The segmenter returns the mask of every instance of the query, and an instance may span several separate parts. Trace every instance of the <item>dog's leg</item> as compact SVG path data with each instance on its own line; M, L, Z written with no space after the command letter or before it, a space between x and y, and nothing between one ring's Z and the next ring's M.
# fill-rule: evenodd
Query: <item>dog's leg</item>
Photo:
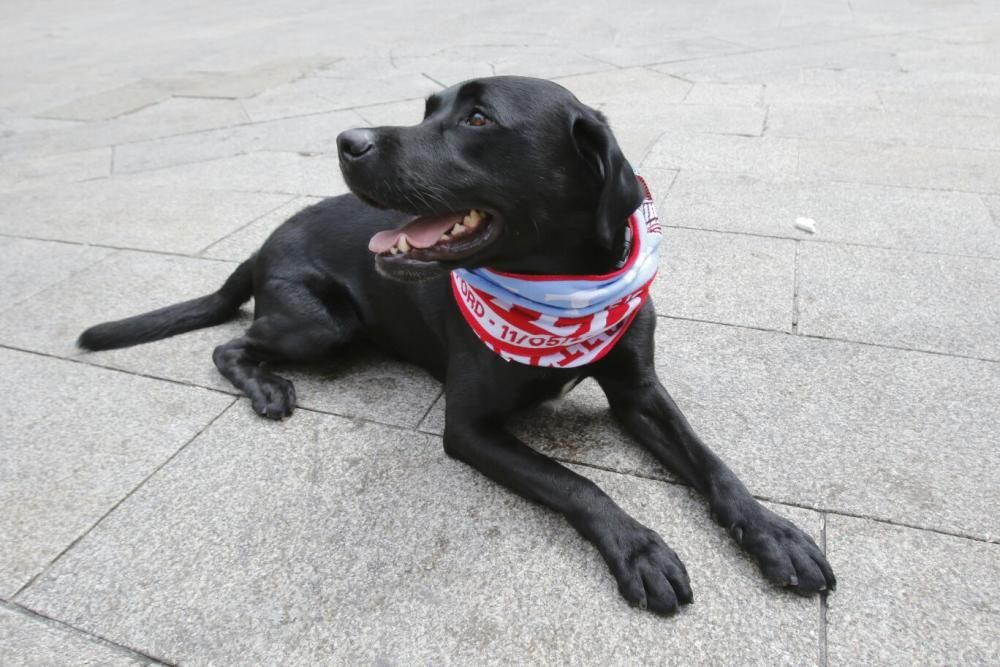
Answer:
M290 416L297 402L293 383L267 369L266 364L285 361L307 361L323 357L336 347L349 342L360 326L351 308L322 302L300 285L283 283L280 290L255 295L257 301L255 319L244 335L217 347L213 354L213 360L219 371L250 398L252 407L259 414L275 420Z
M597 377L609 400L613 413L631 435L656 456L663 464L706 497L715 520L729 531L734 540L755 559L764 575L773 582L805 595L834 588L836 583L833 572L823 553L809 536L787 520L770 511L753 498L737 476L710 450L704 445L651 369L652 363L641 367L629 363L635 373L620 373L624 365L614 364L618 372Z
M630 604L665 614L672 613L693 599L686 570L677 556L656 533L631 517L594 483L530 448L504 429L502 415L483 415L469 395L457 396L449 392L444 444L447 454L468 464L524 497L542 504L562 514L577 531L597 547L615 578L621 593Z

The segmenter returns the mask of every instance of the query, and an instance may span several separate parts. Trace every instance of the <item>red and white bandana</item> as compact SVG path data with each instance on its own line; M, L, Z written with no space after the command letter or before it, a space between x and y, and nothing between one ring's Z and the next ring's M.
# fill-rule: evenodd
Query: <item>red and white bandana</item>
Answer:
M594 363L608 353L625 332L648 297L648 292L657 271L658 251L663 235L650 190L640 177L645 199L628 220L626 235L627 258L621 268L605 275L531 275L506 273L485 268L453 270L451 274L453 291L460 310L472 329L485 344L506 360L529 365L568 368Z

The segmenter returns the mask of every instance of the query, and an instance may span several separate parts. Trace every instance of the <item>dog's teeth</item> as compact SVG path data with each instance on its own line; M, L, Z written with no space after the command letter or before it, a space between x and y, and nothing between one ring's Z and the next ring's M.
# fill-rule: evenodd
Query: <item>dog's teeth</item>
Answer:
M398 247L401 252L406 252L411 248L407 241L406 237L401 237L398 242Z
M456 223L450 231L453 236L460 235L466 231L466 227L460 223Z
M393 255L395 255L399 253L400 252L398 248L394 246L390 249L390 253Z
M474 229L479 225L482 220L482 214L478 210L472 209L469 214L465 218L464 222L469 228Z
M447 241L451 239L451 238L447 232L443 233L439 239L439 241Z

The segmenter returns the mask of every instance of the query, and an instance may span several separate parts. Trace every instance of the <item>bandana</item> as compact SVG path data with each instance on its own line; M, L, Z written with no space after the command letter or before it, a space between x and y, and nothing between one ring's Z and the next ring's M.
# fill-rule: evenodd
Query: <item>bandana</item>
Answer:
M472 329L485 344L505 360L536 366L571 368L593 363L609 352L625 332L645 302L657 270L658 250L662 238L661 227L649 189L643 179L639 178L645 199L628 219L623 259L615 271L602 275L532 275L507 273L484 268L453 270L451 274L453 291L459 309Z

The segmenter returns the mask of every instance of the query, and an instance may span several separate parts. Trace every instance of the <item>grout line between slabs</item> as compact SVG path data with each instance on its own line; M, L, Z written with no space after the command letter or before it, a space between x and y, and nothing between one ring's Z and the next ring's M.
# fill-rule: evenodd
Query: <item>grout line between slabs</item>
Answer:
M793 274L792 314L791 331L793 334L798 335L799 331L798 327L799 323L799 285L800 273L799 269L800 255L799 251L800 245L800 241L796 239L794 247Z
M932 533L947 537L994 545L1000 545L1000 538L987 538L894 520L855 513L849 511L816 506L789 500L783 500L764 495L751 493L752 497L759 501L765 502L780 506L800 509L822 514L869 521L896 527ZM658 482L681 487L694 491L694 489L679 481L661 476L635 471L625 471L619 470L595 463L560 457L553 457L557 461L610 473Z
M250 226L260 220L296 200L300 197L296 195L291 197L274 207L253 218L236 229L217 239L195 253L195 257L202 258L206 252L220 243L243 231Z
M176 664L163 659L123 645L89 631L16 603L0 601L0 608L5 608L12 613L29 617L49 626L55 627L64 632L81 635L91 643L103 646L132 658L160 665L172 666Z
M232 401L210 420L166 459L156 467L125 495L121 498L86 530L78 536L54 558L39 572L35 575L12 596L12 601L17 598L52 569L56 563L60 560L80 542L84 539L120 506L130 498L161 470L170 463L193 442L225 414L238 402L239 397L232 397Z
M842 240L813 237L799 237L738 230L723 229L666 223L664 227L669 228L753 237L837 246L866 248L899 253L981 260L1000 261L1000 256L984 255L975 255L960 253L882 245ZM669 200L669 190L663 198ZM666 201L664 208L671 202Z
M6 609L12 613L28 617L49 626L72 635L79 635L89 642L109 649L130 658L159 665L166 665L172 667L176 664L163 659L123 645L91 632L24 606L13 602L0 601L0 608Z
M963 359L994 364L1000 364L1000 359L989 358L950 352L944 352L927 349L906 347L885 343L876 343L867 341L815 334L793 333L785 330L749 325L657 313L657 317L663 319L723 326L746 330L773 333L805 339L819 340L872 347L883 349L930 355L954 359Z
M823 592L819 597L818 605L819 611L819 663L820 667L827 667L828 663L828 624L827 620L828 602L828 592ZM820 516L821 527L820 534L820 547L823 553L829 560L829 555L827 541L827 515L824 511Z
M0 231L0 237L33 241L47 242L68 245L101 248L119 251L146 253L164 256L220 262L230 264L238 264L239 262L233 260L204 257L178 252L114 245L99 243L65 240L6 233Z

